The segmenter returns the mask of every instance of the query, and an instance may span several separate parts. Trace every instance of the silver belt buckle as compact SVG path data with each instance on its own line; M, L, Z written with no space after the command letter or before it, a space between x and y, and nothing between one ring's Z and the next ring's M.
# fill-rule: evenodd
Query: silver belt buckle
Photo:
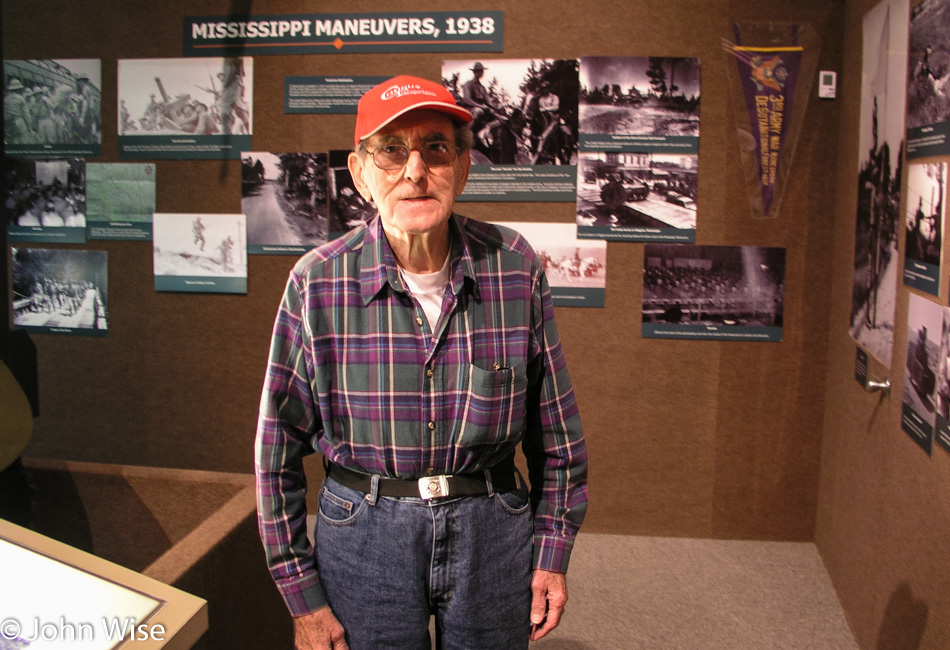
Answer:
M438 497L444 497L449 495L449 488L447 478L445 475L433 476L418 479L418 483L420 495L423 500L427 500Z

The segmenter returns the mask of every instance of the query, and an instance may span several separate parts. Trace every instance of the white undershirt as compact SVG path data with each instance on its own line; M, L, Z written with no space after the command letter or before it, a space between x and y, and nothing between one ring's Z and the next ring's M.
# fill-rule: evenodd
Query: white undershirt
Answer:
M439 271L421 274L412 273L400 267L403 280L411 294L416 298L423 310L430 326L430 330L434 332L440 315L445 288L448 282L448 254L442 267Z

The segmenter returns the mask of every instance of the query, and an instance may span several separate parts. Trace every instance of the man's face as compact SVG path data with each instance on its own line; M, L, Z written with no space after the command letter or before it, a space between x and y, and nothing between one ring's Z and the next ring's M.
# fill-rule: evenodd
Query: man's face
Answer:
M448 166L428 167L417 150L412 150L406 164L400 169L386 171L378 168L370 155L350 154L348 163L356 188L365 199L374 201L383 221L384 228L390 233L415 235L437 232L445 228L454 206L455 199L464 189L469 174L470 156L464 151ZM453 123L448 117L438 112L426 110L414 110L398 118L368 139L366 147L370 153L383 144L403 144L413 149L430 142L446 142L455 147Z

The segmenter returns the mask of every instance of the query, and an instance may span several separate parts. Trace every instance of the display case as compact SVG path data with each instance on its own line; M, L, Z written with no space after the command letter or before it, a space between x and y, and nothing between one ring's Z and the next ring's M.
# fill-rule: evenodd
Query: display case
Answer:
M143 649L190 649L208 628L207 601L141 574L9 522L0 519L0 569L3 573L4 588L0 592L0 647L17 649L74 648L85 650L110 650L128 646Z

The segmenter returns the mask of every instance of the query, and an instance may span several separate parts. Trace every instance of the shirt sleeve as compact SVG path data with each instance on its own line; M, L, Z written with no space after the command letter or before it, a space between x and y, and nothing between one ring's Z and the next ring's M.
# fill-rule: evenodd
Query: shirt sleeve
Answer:
M528 466L532 500L535 509L534 568L566 573L574 540L586 513L588 497L587 486L587 450L576 402L554 318L553 303L545 275L541 272L538 279L532 306L534 332L536 339L536 354L529 364L528 412L523 446Z
M301 298L300 277L292 273L276 318L261 401L255 444L255 465L259 528L270 572L292 616L302 616L327 604L316 570L315 553L307 537L306 482L302 459L314 451L313 441L322 424L316 408L311 386L312 366L307 346L305 305Z

